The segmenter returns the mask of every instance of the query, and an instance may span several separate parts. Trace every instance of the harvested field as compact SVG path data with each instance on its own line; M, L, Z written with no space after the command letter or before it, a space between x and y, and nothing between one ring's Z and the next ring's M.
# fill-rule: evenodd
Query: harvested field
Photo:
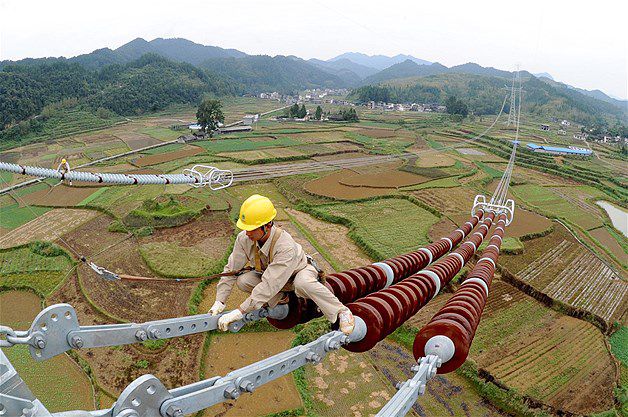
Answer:
M293 209L286 209L286 211L297 223L310 232L318 244L322 246L343 270L371 264L372 260L348 237L349 230L344 226L323 221L315 218L306 213L301 212Z
M94 187L71 187L61 183L60 185L50 188L43 189L29 194L21 198L24 205L29 205L53 207L71 207L77 205L88 197L98 189Z
M6 356L33 393L46 407L50 412L58 412L70 409L77 409L90 410L95 409L90 380L76 363L65 354L60 355L43 362L35 362L31 357L26 346L22 345L3 350ZM0 292L0 315L3 324L21 330L26 330L41 309L41 301L37 296L28 292L14 291ZM52 385L56 389L49 389Z
M355 133L375 138L385 138L397 136L396 131L391 129L371 128L361 129L355 131Z
M619 260L623 260L628 263L627 254L622 247L618 242L605 227L603 227L590 231L591 236L599 242L607 249Z
M106 281L93 272L88 266L81 265L78 270L83 290L96 306L117 318L138 322L179 316L187 314L187 302L195 283L174 282L142 282ZM108 216L102 215L86 223L64 236L64 239L78 251L90 259L113 272L139 276L150 277L155 276L141 259L135 239L125 239L125 235L109 232L107 230L111 220ZM164 310L164 305L170 306Z
M428 236L431 241L436 241L442 237L447 236L454 230L458 227L454 222L447 217L443 217L436 223L431 227L428 233Z
M476 192L470 188L464 187L455 187L451 188L438 188L424 189L411 192L416 198L428 205L445 214L449 214L470 213Z
M475 155L479 156L486 155L484 152L479 150L480 149L472 148L457 148L457 150L460 154L467 155Z
M384 188L389 189L410 186L426 182L431 179L403 171L391 170L377 173L353 175L340 180L339 183L345 185L355 187Z
M191 222L175 227L156 230L151 236L141 239L140 246L140 252L150 269L162 276L183 277L194 277L206 275L217 272L230 244L230 239L233 234L233 225L229 220L226 212L207 212Z
M128 129L121 131L117 131L113 134L121 140L132 150L134 150L160 143L161 141L152 137L148 135L136 132L129 132Z
M311 193L335 199L346 200L360 199L364 198L390 194L392 189L358 187L348 186L340 183L340 181L355 173L348 170L341 170L333 173L324 177L309 182L304 185L305 190Z
M242 333L235 335L212 335L206 359L205 372L206 377L224 375L236 369L266 358L289 348L294 337L294 333L287 331L281 332L260 332ZM203 416L243 417L248 416L261 416L302 407L301 399L294 383L292 375L286 375L256 389L253 394L243 395L236 401L231 401L216 405L204 411Z
M304 156L305 154L292 148L282 147L284 148L274 148L255 150L231 152L224 152L217 154L217 156L231 158L239 160L253 161L262 159L279 158L284 158L300 156Z
M6 234L0 234L0 249L21 245L33 241L51 241L99 215L100 213L90 210L73 209L73 210L54 209L31 221L13 230Z
M170 152L151 155L143 156L133 161L134 165L139 167L143 167L176 160L201 154L206 152L205 150L199 147L187 146L181 150Z
M510 237L517 238L526 235L540 233L545 231L552 227L552 222L547 218L533 212L518 208L516 208L514 220L506 229L505 237ZM451 216L452 220L458 224L468 221L470 213L467 213L458 215Z

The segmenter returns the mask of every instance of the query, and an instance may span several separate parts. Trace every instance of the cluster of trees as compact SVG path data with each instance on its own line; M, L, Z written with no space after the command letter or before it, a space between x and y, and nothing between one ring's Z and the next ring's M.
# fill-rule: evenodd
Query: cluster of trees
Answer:
M213 131L217 129L219 123L224 123L224 115L222 111L222 104L219 100L211 99L204 99L199 106L196 115L198 124L200 125L203 132L209 132L210 137L213 137Z
M455 96L451 96L445 101L445 105L447 108L447 113L451 115L458 115L463 117L463 118L467 116L469 112L466 103L459 99Z
M46 63L34 65L7 65L0 72L0 131L40 114L45 106L70 98L77 99L78 103L95 111L100 108L122 115L133 115L162 109L174 103L197 103L206 92L217 95L232 94L235 90L229 83L189 64L173 62L159 56L147 54L135 61L123 65L117 64L108 65L97 71L88 70L76 63L60 62Z
M415 78L411 80L390 81L386 84L364 86L352 91L352 98L359 102L375 101L405 103L433 103L444 104L448 97L455 96L466 103L470 111L477 115L497 114L501 108L505 96L509 91L503 87L507 84L501 77L458 73L448 73ZM522 85L524 92L522 111L545 117L551 116L575 121L587 125L592 125L606 120L613 126L617 120L622 125L626 125L628 113L623 109L606 102L587 96L569 88L551 85L533 76L527 76ZM507 100L504 111L509 112L509 100Z
M295 103L287 109L286 114L287 117L294 118L302 118L306 117L307 113L307 111L303 103L300 108L297 103Z
M350 110L341 109L338 114L338 118L344 121L355 122L359 121L359 119L356 110L353 108L348 109Z

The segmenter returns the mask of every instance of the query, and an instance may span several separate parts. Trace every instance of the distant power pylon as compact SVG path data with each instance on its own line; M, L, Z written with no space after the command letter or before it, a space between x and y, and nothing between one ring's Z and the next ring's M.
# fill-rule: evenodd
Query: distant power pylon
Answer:
M519 73L519 69L517 66L517 71L513 75L512 85L511 89L510 106L508 118L507 122L507 126L516 125L517 121L517 113L516 100L515 85L516 79L520 77Z

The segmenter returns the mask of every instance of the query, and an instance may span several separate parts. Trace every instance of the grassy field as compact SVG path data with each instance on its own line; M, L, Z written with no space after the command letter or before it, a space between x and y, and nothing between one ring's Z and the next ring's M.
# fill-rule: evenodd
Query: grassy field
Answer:
M327 220L339 219L349 225L351 237L360 244L367 245L371 250L375 258L386 258L413 250L427 243L427 234L432 224L436 223L438 219L435 215L405 199L378 199L364 202L336 204L316 207L313 212Z

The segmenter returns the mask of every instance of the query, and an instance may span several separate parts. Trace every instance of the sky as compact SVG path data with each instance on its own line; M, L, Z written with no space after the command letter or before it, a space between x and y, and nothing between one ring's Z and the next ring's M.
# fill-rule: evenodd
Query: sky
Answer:
M506 70L513 70L518 66L533 73L548 72L558 81L589 90L598 89L617 98L628 99L628 1L611 1L581 2L552 0L511 3L491 0L478 2L445 0L425 1L308 0L303 2L278 0L176 0L142 0L97 2L81 0L0 0L0 60L50 56L74 56L105 47L116 48L138 37L146 39L181 37L203 44L237 49L249 54L294 55L304 58L328 59L346 52L361 52L369 55L380 54L391 56L401 53L450 66L471 62Z

